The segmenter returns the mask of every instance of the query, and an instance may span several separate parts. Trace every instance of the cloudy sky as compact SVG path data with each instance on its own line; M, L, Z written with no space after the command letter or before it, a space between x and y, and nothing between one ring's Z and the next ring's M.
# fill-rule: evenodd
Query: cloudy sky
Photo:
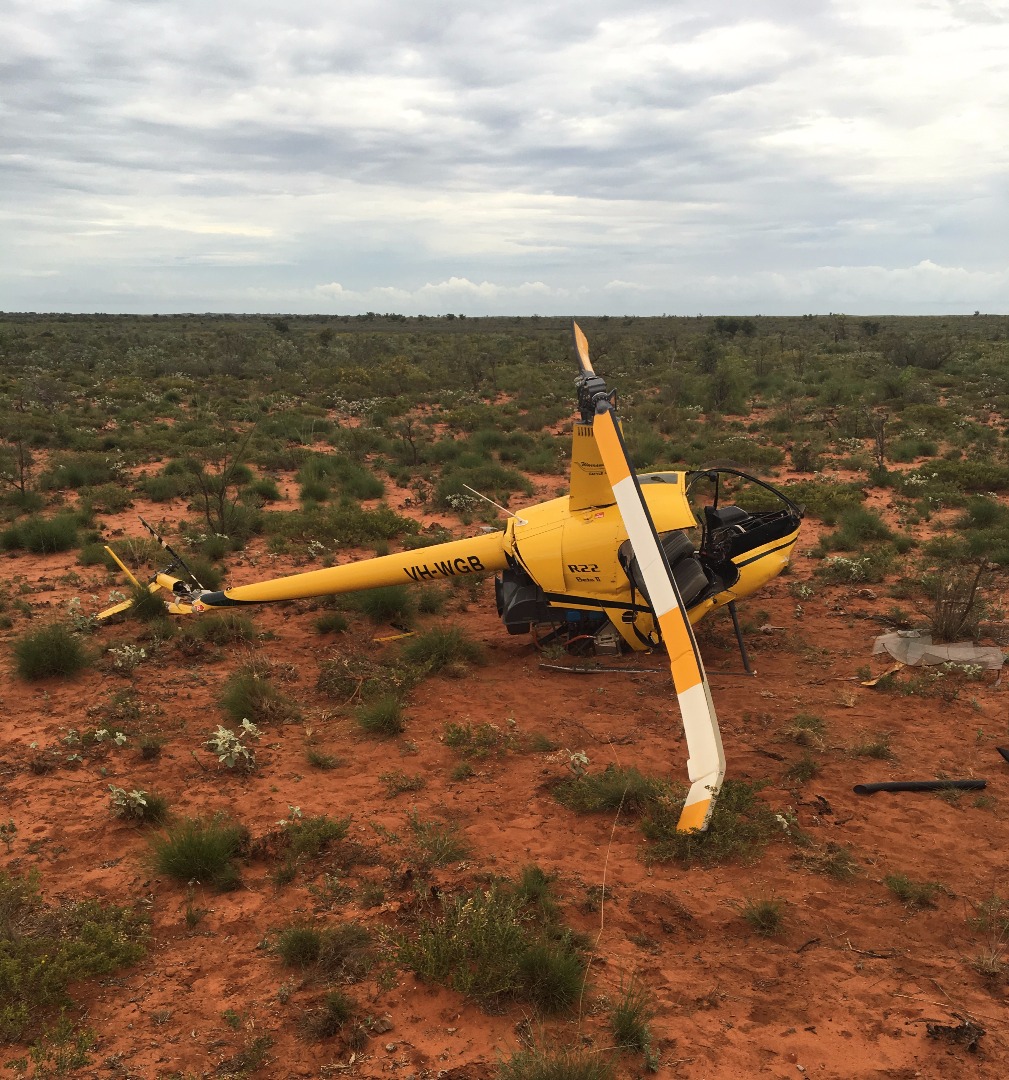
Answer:
M0 26L0 310L169 312L188 311L469 314L930 313L1009 310L1009 0L563 0L295 0L230 4L207 0L7 0Z

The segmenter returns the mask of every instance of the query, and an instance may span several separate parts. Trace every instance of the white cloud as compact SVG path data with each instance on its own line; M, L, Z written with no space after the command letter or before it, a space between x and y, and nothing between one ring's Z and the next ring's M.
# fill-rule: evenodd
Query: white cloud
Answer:
M843 294L875 311L915 310L944 302L1005 309L1005 298L970 304L969 294L995 295L1006 269L1009 86L1009 4L1004 0L820 0L677 6L655 0L557 5L346 0L337 10L313 0L296 0L282 8L256 0L237 8L191 0L127 5L105 0L65 0L54 7L13 0L0 87L0 179L9 195L0 214L0 248L18 268L0 269L8 308L110 309L125 295L147 310L226 308L309 310L314 305L528 312L627 305L623 310L798 310Z

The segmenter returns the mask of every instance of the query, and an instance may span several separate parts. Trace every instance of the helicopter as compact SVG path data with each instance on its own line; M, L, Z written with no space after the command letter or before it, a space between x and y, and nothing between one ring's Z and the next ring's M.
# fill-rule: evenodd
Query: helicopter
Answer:
M665 647L687 739L690 788L676 828L687 831L707 829L725 771L725 759L710 690L692 625L723 605L729 609L747 672L751 674L734 603L758 590L785 569L796 542L803 512L791 499L765 482L732 467L636 473L624 441L616 407L616 395L593 370L586 336L575 322L572 327L579 368L576 384L578 417L573 426L569 494L509 514L503 529L432 546L215 591L203 588L181 558L141 519L173 559L145 588L162 597L169 612L180 615L467 576L494 573L497 610L509 635L532 634L537 640L558 638L570 646L610 655L626 649L639 652ZM719 503L723 476L737 479L774 497L773 507L757 511ZM692 488L702 480L714 485L714 494L699 523L691 506ZM129 609L135 601L127 599L96 615L102 621ZM110 548L105 549L138 590L145 589ZM173 574L177 568L189 575L189 582Z

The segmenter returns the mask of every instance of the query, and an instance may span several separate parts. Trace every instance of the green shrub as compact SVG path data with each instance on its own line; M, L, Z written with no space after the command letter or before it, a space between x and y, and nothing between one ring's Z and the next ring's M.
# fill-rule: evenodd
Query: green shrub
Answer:
M358 1007L354 999L339 990L328 992L324 997L319 1008L308 1013L304 1019L304 1029L309 1036L320 1039L330 1038L339 1033L356 1012Z
M968 530L989 529L998 525L1005 524L1009 517L1009 508L994 499L982 496L969 499L963 512L954 522L955 528Z
M602 773L586 774L566 780L554 788L554 796L564 805L581 812L593 812L612 811L621 808L630 812L642 813L657 799L668 796L670 792L669 784L657 777L645 776L632 766L626 767L609 764Z
M784 777L788 782L799 784L808 782L820 772L821 765L807 752L798 762L794 763L786 770Z
M168 613L165 603L165 593L160 590L154 594L145 586L141 585L138 589L135 585L130 591L130 598L133 602L129 612L131 617L143 622L148 622L167 618Z
M641 826L650 844L647 856L654 861L675 861L687 866L698 864L707 865L729 860L752 861L758 857L769 841L789 835L779 818L757 795L763 784L750 784L742 781L726 780L720 792L707 831L678 832L676 827L681 807L678 800L664 796L651 803Z
M858 506L865 500L865 494L858 484L841 484L824 481L802 481L784 485L783 491L792 501L805 508L807 514L819 518L829 525L834 525L843 510Z
M525 1048L512 1054L507 1060L501 1061L498 1067L497 1080L615 1080L616 1075L614 1066L596 1051L582 1048L568 1048L551 1046L550 1048Z
M314 817L293 820L286 825L283 831L282 846L295 859L316 857L332 843L345 839L350 825L350 817L335 819L323 815Z
M519 740L513 732L501 729L495 724L484 722L474 726L467 722L461 724L451 721L444 726L442 738L444 744L466 756L482 758L494 753L500 754L519 746Z
M748 899L742 907L742 916L748 924L757 934L767 937L775 936L782 932L784 926L783 905L782 900L772 898Z
M306 926L291 926L282 931L277 940L277 952L284 964L303 968L315 968L328 979L359 980L371 966L371 936L366 928L352 921L335 927L321 928Z
M246 718L255 724L266 723L282 724L300 720L302 715L296 703L278 690L270 679L269 668L254 661L243 666L228 679L223 689L221 703L225 712L237 723Z
M104 455L93 453L56 455L51 464L39 477L39 485L42 490L78 490L85 487L93 487L113 482L116 478L116 472L112 460Z
M323 480L309 480L302 483L300 489L300 498L303 503L319 503L327 501L331 493L329 486Z
M392 585L358 592L347 597L347 605L365 614L375 622L380 623L396 621L404 626L410 624L417 612L416 600L410 589L404 585Z
M356 723L364 733L377 737L389 737L402 733L405 729L400 699L394 695L387 694L361 706L355 712Z
M279 501L282 497L281 493L276 482L270 478L258 478L248 485L247 491L257 500L265 503Z
M890 733L883 733L866 740L851 748L851 752L854 756L871 758L877 760L892 760L895 756L890 746Z
M839 515L840 526L836 532L822 539L823 550L832 551L838 550L857 551L868 544L892 539L893 534L880 517L874 512L861 506L845 508Z
M156 793L138 789L128 790L110 784L110 808L113 815L131 822L150 824L162 824L168 817L168 799Z
M285 929L278 938L276 949L283 963L289 966L308 967L317 962L321 949L322 931L315 927L299 926Z
M936 907L936 897L944 889L940 883L932 881L919 882L912 879L904 873L893 873L884 876L884 883L891 892L903 903L908 907L913 909L932 908Z
M221 816L205 818L183 818L171 826L165 834L151 838L152 861L156 871L183 883L194 881L215 885L220 888L232 888L236 879L235 859L247 841L248 833L244 827Z
M33 515L14 525L0 534L0 546L5 550L26 550L34 554L51 554L69 550L77 544L78 525L76 515L69 513L61 513L49 518Z
M414 810L408 814L408 821L412 833L418 861L430 866L444 866L464 859L469 854L469 847L460 834L459 824L442 822L435 820L423 821Z
M362 546L381 540L390 540L406 534L416 534L420 526L411 519L399 515L385 505L370 511L355 504L345 502L336 507L331 506L308 508L298 512L272 512L263 514L263 525L266 533L280 542L295 542L307 545L313 542L340 547Z
M651 1042L650 1021L653 1015L652 996L644 987L632 980L626 986L622 985L619 997L612 1007L609 1016L609 1025L618 1048L622 1049L647 1053Z
M95 900L63 901L49 906L40 895L37 876L20 877L0 871L0 1044L28 1041L52 1013L71 1004L67 989L73 984L109 973L139 960L145 953L144 921L127 907L102 904Z
M193 475L179 472L168 473L167 470L161 473L144 477L138 483L138 490L152 501L160 503L191 495L195 489L195 483Z
M230 610L203 614L185 624L185 632L187 636L219 646L231 644L247 644L258 640L259 633L254 623L249 617Z
M894 558L894 551L887 547L879 547L862 554L851 557L841 556L828 556L815 570L816 576L831 584L871 584L881 582L893 566Z
M486 662L483 646L467 637L463 630L455 627L433 629L420 634L405 644L402 654L405 661L423 668L429 673L437 673L455 664L478 665Z
M317 617L314 621L314 626L317 632L321 634L332 633L345 633L348 629L349 624L346 617L343 613L336 611L328 611Z
M110 514L120 513L133 505L133 497L129 490L118 484L105 484L97 487L86 489L81 492L82 504L86 505L91 511Z
M14 649L17 671L21 678L31 681L53 677L73 675L89 664L89 658L78 636L66 624L54 623L28 634L15 641Z
M585 960L570 934L554 924L547 924L532 917L516 894L505 886L493 886L488 891L479 890L452 898L443 898L441 916L423 921L415 938L400 944L399 961L423 979L448 985L486 1007L497 1008L508 999L530 1002L545 1012L558 1012L571 1006L580 994L584 980Z

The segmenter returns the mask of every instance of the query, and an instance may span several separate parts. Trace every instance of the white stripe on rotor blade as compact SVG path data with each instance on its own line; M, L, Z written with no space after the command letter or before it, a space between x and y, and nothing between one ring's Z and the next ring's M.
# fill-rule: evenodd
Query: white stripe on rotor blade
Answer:
M692 783L710 774L717 774L725 768L724 754L708 686L706 680L702 681L677 695L687 742L688 754L688 777Z
M613 486L619 510L629 537L637 563L646 587L653 611L657 617L679 606L652 527L649 521L632 477L628 477Z

